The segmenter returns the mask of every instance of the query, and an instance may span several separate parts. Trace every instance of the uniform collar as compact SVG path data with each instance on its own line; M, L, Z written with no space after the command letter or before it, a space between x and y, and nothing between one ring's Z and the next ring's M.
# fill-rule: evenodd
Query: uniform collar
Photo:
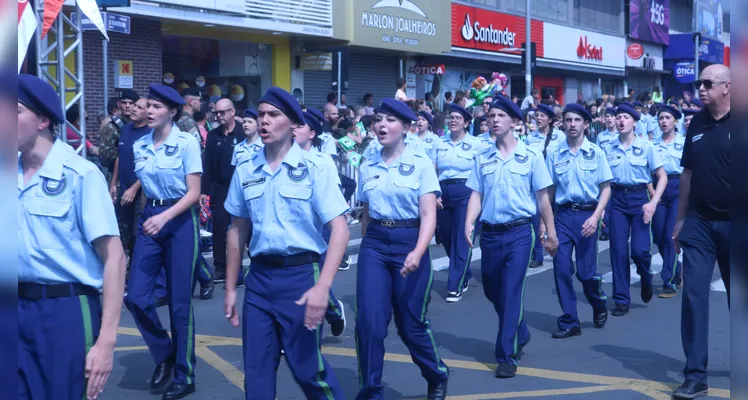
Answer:
M589 155L592 150L592 145L590 141L585 137L584 136L583 142L580 148L580 150ZM568 144L568 140L563 140L559 145L559 149L562 154L565 151L571 152L570 148Z
M176 147L178 144L179 136L179 132L181 132L178 127L174 123L168 136L164 142L164 145L166 145L170 147Z
M287 154L281 162L292 168L295 168L302 164L304 149L303 151L297 143L293 143ZM270 169L265 154L265 149L255 152L253 157L251 158L252 166L252 172L256 171L259 168L261 168L270 175L274 174Z
M56 139L43 164L39 171L39 176L59 181L62 177L63 166L67 160L68 154L66 147L70 147L60 139Z
M514 150L512 154L507 157L506 161L513 159L515 156L519 156L520 158L524 158L528 156L528 152L527 145L521 140L517 140L517 145ZM486 153L485 151L486 158L491 158L496 157L502 159L497 146L493 144L489 149Z
M415 142L411 142L405 141L405 148L403 152L395 163L390 166L395 166L399 164L414 165L415 150L417 145ZM369 164L373 166L381 164L384 168L389 168L386 164L385 165L381 156L382 148L381 148L373 154L368 159Z

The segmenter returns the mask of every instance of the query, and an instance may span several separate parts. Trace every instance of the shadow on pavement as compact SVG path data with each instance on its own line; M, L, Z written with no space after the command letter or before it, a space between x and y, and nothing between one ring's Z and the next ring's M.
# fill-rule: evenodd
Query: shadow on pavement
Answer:
M456 336L450 333L445 332L435 331L434 334L437 345L450 351L451 353L465 357L481 363L495 363L495 343L462 336Z
M151 390L149 381L156 365L148 352L138 352L125 355L118 358L119 364L125 372L121 379L116 386L124 389L141 391L150 395Z

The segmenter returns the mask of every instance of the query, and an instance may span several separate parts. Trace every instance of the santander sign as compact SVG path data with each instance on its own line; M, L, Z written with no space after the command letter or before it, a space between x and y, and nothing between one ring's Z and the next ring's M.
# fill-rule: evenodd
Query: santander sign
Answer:
M602 46L595 46L588 43L588 36L580 36L578 45L577 50L577 56L582 59L603 61L603 50Z
M461 29L461 34L464 40L469 41L475 41L481 43L486 43L509 47L514 47L517 33L509 31L508 27L503 30L498 29L494 29L493 25L489 23L488 27L481 26L480 22L478 20L471 24L470 16L466 13L464 25Z

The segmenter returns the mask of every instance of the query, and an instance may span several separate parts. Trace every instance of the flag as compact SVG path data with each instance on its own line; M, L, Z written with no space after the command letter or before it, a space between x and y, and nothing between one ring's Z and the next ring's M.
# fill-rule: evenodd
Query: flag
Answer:
M59 14L61 10L64 0L45 0L44 3L43 17L42 38L44 38Z
M29 44L33 37L37 27L37 22L34 10L27 0L18 0L18 72L20 72L22 66L28 49Z
M109 40L102 16L99 10L99 7L95 0L78 0L77 2L82 14L89 18L90 22L94 24L107 40Z

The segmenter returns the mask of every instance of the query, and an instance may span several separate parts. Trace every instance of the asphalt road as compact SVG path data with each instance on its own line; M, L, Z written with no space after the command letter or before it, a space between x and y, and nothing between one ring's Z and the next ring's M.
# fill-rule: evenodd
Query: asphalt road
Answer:
M668 399L673 389L682 382L683 355L680 334L681 296L666 300L656 297L646 306L639 298L639 283L633 284L631 312L625 317L610 317L604 329L593 329L591 309L584 298L580 284L575 282L583 331L581 336L563 340L552 339L550 334L557 329L556 320L560 312L553 279L552 262L547 255L544 267L530 270L525 289L525 317L533 340L525 349L516 378L506 380L494 379L494 344L498 321L492 306L483 295L480 279L480 251L475 251L471 267L476 278L470 283L470 289L458 304L445 303L447 272L436 272L428 314L441 355L450 368L449 398L458 400L533 398L548 397L556 399ZM218 285L213 300L194 300L197 340L196 392L187 399L214 399L231 400L244 398L241 333L226 322L222 312L223 285ZM150 391L148 383L154 364L127 310L123 314L114 368L104 393L104 400L161 399L160 393ZM342 385L347 398L354 398L358 389L357 367L353 334L356 264L348 271L339 271L333 288L335 295L345 304L349 327L341 338L330 337L328 328L323 344L323 352ZM724 286L715 267L710 306L709 369L710 399L729 398L730 353L729 314ZM425 397L426 384L397 334L393 322L386 340L387 353L383 378L386 399L416 399ZM304 399L303 394L293 380L286 364L281 362L277 387L279 400ZM598 272L604 274L605 288L612 309L609 254L606 243L601 242ZM356 262L360 241L360 228L354 224L351 228L350 254ZM447 261L443 247L434 245L432 251L435 269L443 268ZM163 324L168 326L168 314L165 306L159 309ZM661 257L654 255L653 270L661 270ZM655 276L655 288L661 288L660 277Z

